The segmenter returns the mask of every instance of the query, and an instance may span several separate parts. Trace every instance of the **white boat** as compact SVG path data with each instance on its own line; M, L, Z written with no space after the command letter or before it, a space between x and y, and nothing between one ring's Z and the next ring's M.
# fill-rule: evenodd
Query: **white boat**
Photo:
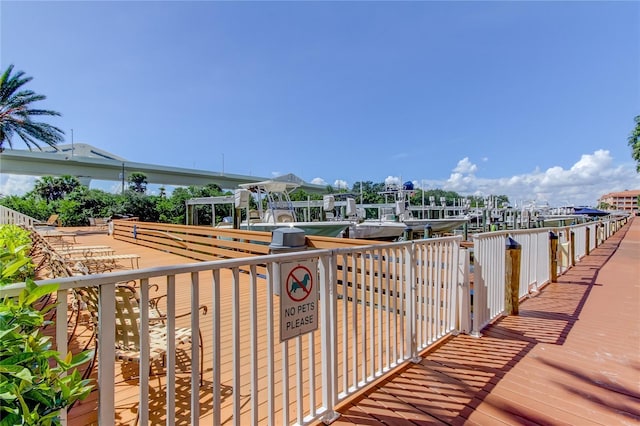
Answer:
M365 239L389 241L397 240L402 236L406 229L406 225L398 221L394 215L384 215L380 218L376 219L364 219L365 213L363 209L357 207L354 199L347 197L344 212L347 220L351 223L349 227L348 237L355 239ZM332 220L335 220L334 210L335 206L335 199L333 195L326 195L323 199L323 206L326 216Z
M398 239L403 235L407 228L406 224L397 221L391 218L383 216L381 219L367 219L361 222L357 222L350 226L349 231L349 237L359 239L368 239L388 241L392 241Z
M438 219L419 219L411 217L401 217L401 219L410 231L417 232L426 232L428 226L433 233L444 233L452 231L463 226L470 221L468 217L454 217Z
M427 233L427 229L436 234L450 232L467 224L470 220L469 216L464 215L458 216L452 216L441 218L415 218L409 206L409 199L412 189L404 186L401 188L389 188L383 195L392 195L395 199L396 213L400 222L402 222L410 233Z
M296 183L271 180L239 185L240 189L236 190L236 206L242 208L248 208L249 195L253 193L257 206L257 210L249 210L248 219L240 223L240 229L270 232L277 228L292 227L302 229L306 235L312 235L332 237L339 237L351 225L351 221L298 221L289 194L300 186Z

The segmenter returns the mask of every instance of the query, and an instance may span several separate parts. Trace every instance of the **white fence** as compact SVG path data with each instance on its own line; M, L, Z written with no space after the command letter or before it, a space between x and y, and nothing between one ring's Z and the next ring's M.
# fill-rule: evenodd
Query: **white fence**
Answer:
M549 228L493 232L473 235L474 246L473 277L473 322L471 334L479 337L481 330L505 311L505 263L507 238L510 237L520 245L521 253L518 295L521 300L550 282L554 271L556 276L562 274L626 223L627 217L616 217L602 221L557 228ZM552 256L550 238L557 238L557 252ZM555 265L556 271L551 270Z
M138 373L139 397L136 406L139 424L148 424L151 407L159 405L150 391L158 384L150 379L149 302L155 283L166 296L168 322L166 373L166 425L175 424L179 413L190 412L190 424L200 424L202 394L210 393L211 406L206 409L212 424L302 424L334 418L336 405L393 369L417 357L419 352L458 329L461 316L459 298L463 297L465 256L460 256L460 237L443 238L359 247L355 249L316 250L95 275L82 276L43 281L59 283L57 318L67 318L73 288L98 287L100 300L99 324L115 324L115 284L134 280L139 288L140 308L141 361ZM278 337L283 315L281 308L281 270L307 262L317 263L318 306L313 306L318 318L318 329L282 342ZM114 327L98 327L99 425L115 425L119 381L114 352L116 335ZM205 386L199 386L199 333L192 333L188 385L180 374L181 357L173 337L176 327L187 327L203 332ZM66 354L68 328L64 321L57 321L56 333L58 350ZM195 314L202 303L209 305L206 316L192 314L189 319L179 317L178 308L186 306ZM21 285L13 285L0 291L7 295L16 294ZM189 395L190 403L178 402Z
M0 224L13 224L30 226L31 227L41 222L31 217L11 209L4 206L0 206Z

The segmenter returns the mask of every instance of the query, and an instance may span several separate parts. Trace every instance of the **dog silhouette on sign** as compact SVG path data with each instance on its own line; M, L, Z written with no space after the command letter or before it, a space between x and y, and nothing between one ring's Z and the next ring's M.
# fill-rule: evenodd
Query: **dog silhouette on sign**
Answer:
M307 286L310 279L310 278L309 274L306 274L301 282L296 281L298 280L293 280L290 293L295 293L299 289L303 289L306 293Z

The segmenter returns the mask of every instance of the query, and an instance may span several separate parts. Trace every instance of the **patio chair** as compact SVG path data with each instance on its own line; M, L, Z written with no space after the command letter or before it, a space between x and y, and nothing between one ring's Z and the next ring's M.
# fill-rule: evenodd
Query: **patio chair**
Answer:
M107 230L109 218L97 218L91 217L87 220L89 220L89 226L96 228L99 230Z
M52 245L38 232L32 227L23 226L23 229L27 230L29 233L31 241L31 247L29 253L29 257L31 257L35 266L33 271L37 274L39 273L48 266L49 258L49 253L55 251Z
M115 331L115 358L120 361L140 363L140 299L135 287L125 284L117 284L115 291L116 318ZM167 316L160 311L159 302L165 295L150 300L149 315L149 333L150 341L149 368L151 374L151 366L154 361L160 360L164 366L166 358ZM87 307L94 327L94 336L96 336L99 327L98 318L99 297L97 287L75 289L77 296L83 305ZM175 332L176 345L191 344L192 329L185 327L177 327ZM203 385L204 357L202 334L198 329L199 336L200 362L200 384ZM203 314L207 313L207 305L201 305L198 310ZM95 363L95 357L85 374L87 378ZM181 315L176 315L176 319L191 315L191 311Z
M42 221L34 223L34 226L47 227L55 227L60 226L61 223L58 214L53 214L46 220L48 221Z

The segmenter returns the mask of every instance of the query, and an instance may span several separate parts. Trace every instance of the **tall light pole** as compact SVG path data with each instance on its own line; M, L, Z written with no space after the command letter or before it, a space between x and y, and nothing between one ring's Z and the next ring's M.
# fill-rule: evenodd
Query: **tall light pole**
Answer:
M424 179L421 180L422 199L422 208L421 215L422 219L424 219L425 213L425 192Z

